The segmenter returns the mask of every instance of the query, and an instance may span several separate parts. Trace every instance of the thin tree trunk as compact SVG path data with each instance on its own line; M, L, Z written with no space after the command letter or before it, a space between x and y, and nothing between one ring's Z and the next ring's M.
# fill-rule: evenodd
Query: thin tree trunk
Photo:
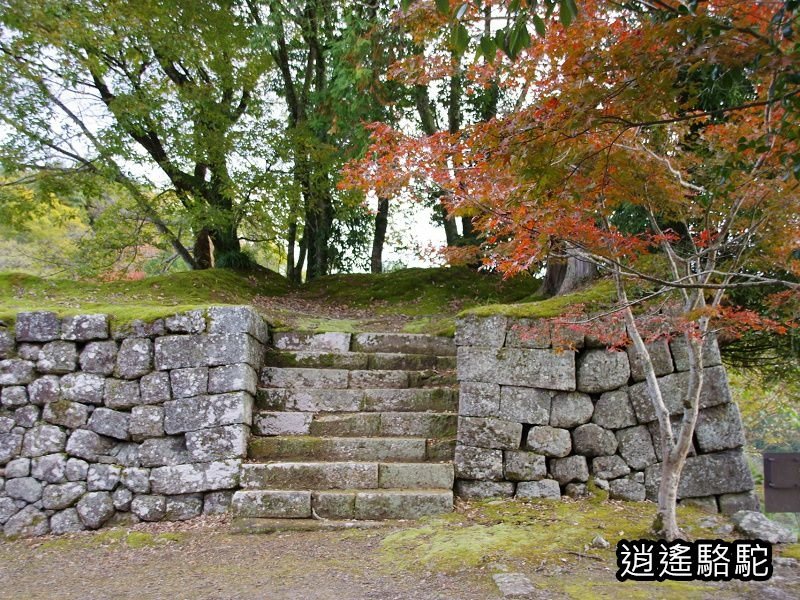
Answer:
M198 269L208 269L213 268L213 249L208 229L203 228L195 235L195 242L193 248L193 255Z
M382 255L388 222L389 202L389 198L378 198L378 208L375 219L375 233L374 233L370 265L372 273L382 273Z
M294 262L295 258L295 249L297 230L297 222L293 219L288 228L287 239L286 275L287 279L292 282L295 282L295 266Z

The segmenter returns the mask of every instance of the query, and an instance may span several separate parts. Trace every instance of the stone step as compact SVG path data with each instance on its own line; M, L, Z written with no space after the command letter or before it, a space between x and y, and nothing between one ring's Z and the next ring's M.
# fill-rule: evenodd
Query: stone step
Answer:
M285 411L259 411L253 417L253 432L257 435L301 435L347 437L367 437L388 436L395 437L412 436L430 438L442 438L455 437L457 425L457 414L442 412L385 412L312 413Z
M453 508L453 492L448 489L413 490L405 489L372 489L360 490L313 491L307 490L241 490L234 493L232 503L232 513L235 518L307 519L313 517L324 519L354 519L363 520L416 519L425 516L451 512Z
M335 332L318 333L310 332L274 332L273 337L273 345L277 350L292 351L308 351L341 353L349 351L371 353L400 353L447 356L456 356L456 346L453 338L420 334L392 333L365 333L355 334Z
M287 460L326 461L351 461L414 462L430 460L427 440L423 438L379 437L369 437L365 438L351 437L276 436L272 437L257 437L251 437L248 446L248 457L253 460L283 461Z
M315 350L311 351L292 351L268 350L265 354L265 365L276 367L296 367L329 369L366 370L402 370L419 371L428 370L447 371L456 369L456 356L439 356L427 354L393 353L337 352Z
M389 520L380 521L354 520L331 520L321 518L317 519L313 518L305 519L295 518L291 519L281 518L248 518L238 517L231 521L230 532L236 534L264 534L293 531L323 531L349 529L372 529L393 526Z
M454 371L440 372L432 370L421 371L364 369L359 370L285 367L265 367L260 373L259 386L263 388L299 388L350 389L411 388L457 386L457 381Z
M438 489L453 488L453 465L444 463L390 463L368 462L273 462L243 464L241 472L241 488L246 489L310 489L314 490L349 489L406 488L421 489Z
M256 408L273 411L326 412L423 412L427 411L444 412L456 412L458 408L458 390L453 388L376 389L327 389L305 388L259 388L257 392Z

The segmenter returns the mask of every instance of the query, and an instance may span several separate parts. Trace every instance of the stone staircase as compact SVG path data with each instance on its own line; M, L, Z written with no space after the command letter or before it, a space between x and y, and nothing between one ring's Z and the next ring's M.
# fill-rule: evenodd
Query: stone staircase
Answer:
M242 467L241 488L233 497L233 515L239 522L257 520L265 522L289 519L301 529L304 522L368 521L390 519L412 519L453 510L453 457L457 424L458 390L455 375L455 347L451 339L417 334L395 334L275 333L260 376L247 463Z

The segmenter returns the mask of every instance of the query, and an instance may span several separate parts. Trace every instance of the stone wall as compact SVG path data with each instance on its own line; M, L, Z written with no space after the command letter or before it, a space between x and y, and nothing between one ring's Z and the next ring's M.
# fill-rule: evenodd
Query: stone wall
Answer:
M611 498L634 501L655 500L660 476L660 433L641 367L629 352L615 352L593 345L583 334L572 340L578 351L555 351L546 323L492 317L461 319L456 333L458 376L460 384L458 439L455 458L456 494L467 498L501 496L554 497L585 495L590 478L599 487L608 490ZM745 508L757 508L752 479L743 453L744 435L737 406L732 403L726 375L715 340L709 340L704 347L705 372L696 431L679 489L681 501L728 513ZM686 347L681 340L655 342L649 347L665 401L677 423L689 377Z
M267 326L255 312L245 307L223 307L188 312L147 324L138 321L126 327L112 327L106 314L83 315L61 319L49 312L19 313L14 331L0 328L0 525L6 535L36 535L68 532L136 521L183 520L205 513L225 512L238 485L241 461L246 455L257 376L268 338Z

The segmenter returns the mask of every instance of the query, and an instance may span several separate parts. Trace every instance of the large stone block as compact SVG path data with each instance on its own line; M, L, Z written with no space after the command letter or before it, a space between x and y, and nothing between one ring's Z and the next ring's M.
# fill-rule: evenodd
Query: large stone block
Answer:
M8 480L5 487L5 494L12 499L22 500L28 503L34 503L41 499L43 492L43 486L41 482L32 477L23 477Z
M305 491L247 490L234 492L231 506L235 515L239 517L268 518L308 518L312 516L311 507L311 491Z
M164 519L170 521L184 521L198 516L202 513L203 503L203 499L202 494L182 494L184 495L170 496L166 497L166 509Z
M62 377L60 381L60 389L61 397L67 400L91 404L100 405L103 403L103 399L105 384L105 379L102 375L83 373L71 373Z
M82 459L74 458L70 458L67 460L65 473L68 481L72 482L79 481L83 481L86 479L88 472L88 463ZM68 446L69 448L69 441Z
M247 444L249 437L250 427L246 425L228 425L230 426L215 427L186 433L186 445L190 460L196 462L207 462L235 458L245 458L247 454Z
M616 452L618 445L617 439L613 432L603 428L593 423L588 423L578 427L572 432L574 452L588 457L592 457L612 455Z
M143 404L159 404L171 400L171 390L169 374L166 372L155 372L144 376L140 380L140 399Z
M69 455L77 457L93 462L97 461L100 456L105 454L113 447L113 442L107 438L103 437L92 431L80 429L73 432L70 436L66 446L66 450Z
M594 406L590 397L586 394L578 392L571 392L569 393L559 393L554 396L551 403L549 424L554 427L571 428L589 422L593 414Z
M191 367L189 368L177 369L170 371L170 377L172 393L173 398L187 398L206 394L208 387L208 368L204 367Z
M380 353L397 353L448 356L455 355L455 344L452 338L422 334L396 333L361 333L353 335L351 349L355 352Z
M13 430L15 426L15 422L13 418L8 416L0 416L0 433L4 434L9 433Z
M700 392L699 405L701 409L730 402L731 398L727 377L723 366L714 366L704 370L703 384ZM682 413L684 399L687 393L689 382L689 372L678 372L657 379L664 403L672 416ZM639 422L649 422L656 420L656 414L645 381L631 386L629 390L630 398Z
M662 450L661 427L658 421L649 422L647 426L650 432L654 448L657 456L661 456ZM673 437L673 441L676 442L681 429L681 418L676 416L670 418ZM689 456L693 456L697 454L697 452L692 441L689 448Z
M450 464L398 463L384 463L379 465L378 474L379 488L428 489L452 489L454 478L454 467Z
M733 402L705 409L699 412L695 430L695 435L700 451L704 453L736 448L744 446L745 440L741 419L737 405Z
M62 483L66 481L66 474L67 456L61 452L34 458L31 461L31 476L40 481L51 483Z
M260 385L267 388L315 388L332 390L337 389L343 389L348 387L349 371L345 369L293 368L267 367L261 370Z
M13 408L25 406L28 402L28 394L25 386L5 386L0 391L0 403L7 408Z
M14 412L14 419L17 426L28 428L32 427L36 424L40 417L40 408L32 405L28 405L18 408Z
M549 469L552 477L562 485L572 482L584 482L588 481L589 475L588 465L585 456L572 455L562 458L554 458L549 461Z
M88 491L110 491L114 489L120 481L122 470L121 466L108 464L94 464L89 467L87 478Z
M418 519L424 516L452 512L453 506L453 495L451 490L382 490L378 491L356 491L355 514L356 519Z
M7 479L11 479L21 477L25 477L30 475L30 467L31 459L27 458L18 458L10 461L6 464L4 476Z
M194 310L170 316L164 319L164 323L167 331L171 333L192 334L196 334L203 333L206 329L206 320L204 311L200 310Z
M645 486L641 483L628 479L617 479L609 482L609 494L611 499L640 502L646 500L646 493Z
M586 350L577 359L577 390L582 392L595 393L609 391L626 385L630 377L630 366L627 353L602 349Z
M128 409L141 403L140 390L140 386L138 381L132 381L106 378L104 390L104 403L107 408L116 409Z
M150 490L150 485L149 478L150 470L146 468L132 467L124 468L121 474L121 484L131 491L138 494L147 494Z
M35 378L34 363L28 360L14 359L7 359L0 361L0 386L6 386L25 385L32 382Z
M65 374L75 371L77 366L78 356L75 344L71 342L57 340L44 344L39 354L38 361L36 367L39 372L45 374Z
M5 524L8 520L10 518L20 510L16 501L6 496L0 496L0 525Z
M592 422L607 429L619 429L634 426L638 424L635 412L631 403L626 389L619 389L602 394L595 405L592 418Z
M511 481L528 481L539 480L545 478L547 474L546 460L544 456L532 452L508 450L504 452L504 472L505 478Z
M4 465L11 460L19 456L22 448L23 436L16 433L2 433L0 436L0 465Z
M111 340L106 341L98 341L88 343L80 354L79 362L82 371L88 373L93 373L107 376L112 374L116 365L117 349L117 343Z
M575 390L575 362L574 353L568 352L558 353L550 350L509 348L493 349L463 346L458 348L457 368L459 380L492 383L498 384L570 391Z
M253 417L254 427L257 434L266 436L287 435L309 435L312 421L313 413L297 412L259 412Z
M136 495L133 499L131 505L131 512L143 521L150 522L155 522L163 520L166 514L166 498L162 495Z
M139 457L142 467L174 466L183 464L189 462L188 452L186 448L185 440L183 436L175 436L177 437L156 438L146 439L139 447Z
M469 316L465 318L457 319L456 324L455 345L460 346L478 346L494 348L503 347L506 337L507 317L499 315L490 317L479 317Z
M206 357L205 348L207 341L206 337L201 335L174 335L157 338L154 345L155 365L156 370L164 370L202 366L206 366Z
M33 506L27 506L9 518L5 523L3 531L4 535L11 538L20 537L34 537L48 534L50 530L46 514Z
M268 342L269 334L267 325L258 313L248 306L234 306L230 307L213 307L208 310L208 333L247 333L264 345Z
M710 332L704 340L702 347L703 368L721 365L722 363L721 356L715 334ZM688 350L685 338L681 335L670 342L670 348L673 358L676 371L688 371L690 367L689 362Z
M737 450L701 455L687 458L682 474L678 490L678 498L696 497L747 492L753 490L753 480L743 453ZM647 497L651 499L656 497L661 477L661 463L650 465L645 471L645 483L647 490Z
M14 336L13 333L2 327L0 327L0 359L4 359L8 358L13 354L15 346Z
M61 333L61 325L60 321L54 312L23 312L17 314L16 325L16 340L19 342L47 342L58 339Z
M35 457L60 452L65 449L66 437L65 432L58 427L51 425L41 425L28 430L25 434L22 447L22 455L28 457Z
M571 452L572 444L570 433L567 429L563 429L546 426L534 426L529 431L526 443L527 448L537 453L552 457L562 457L566 456Z
M458 442L465 445L485 448L516 449L520 448L523 426L519 423L493 418L471 417L460 417L458 423L458 431L457 438Z
M106 408L97 408L92 414L89 420L88 427L96 433L120 440L128 440L130 436L129 428L130 414Z
M641 470L657 461L657 456L655 452L650 433L646 426L637 426L616 431L617 440L619 445L618 452L630 467L635 470Z
M165 412L165 431L169 434L173 434L225 425L243 424L250 425L252 421L252 414L253 398L245 392L231 393L175 400L164 404Z
M239 482L240 460L228 460L203 463L197 463L154 468L151 472L151 488L154 493L171 495L236 488Z
M309 333L285 332L275 332L273 335L273 344L276 349L281 350L312 352L324 352L343 353L350 351L351 334L347 333L329 332L313 334Z
M220 333L206 335L205 350L206 366L216 366L239 363L246 363L255 368L260 368L263 358L263 347L256 339L245 333Z
M537 498L560 499L561 495L561 491L558 481L551 479L544 479L537 481L530 481L520 482L517 484L516 497L521 498Z
M509 323L508 330L506 334L506 347L535 348L545 349L551 346L551 337L552 323L546 319L515 319Z
M597 457L592 460L592 473L597 479L609 480L614 479L628 475L631 471L624 459L617 455L601 456Z
M460 386L459 401L459 414L462 416L484 416L489 417L499 415L500 399L500 386L495 383L462 382Z
M504 497L510 497L514 495L515 489L515 484L507 481L496 481L464 480L455 481L454 494L460 498L469 500L474 499L480 499Z
M672 373L675 369L667 340L662 338L646 345L655 373L657 377ZM644 358L640 357L633 346L628 346L626 350L629 358L631 374L631 378L635 381L645 381L645 372L644 368L645 362Z
M503 386L500 395L500 409L496 416L506 420L529 424L542 425L548 424L550 417L552 391L531 388L508 386Z
M226 365L210 369L208 381L208 392L211 394L217 394L240 391L244 391L256 395L258 378L255 369L246 363L238 363L236 364Z
M218 491L206 493L204 497L203 510L203 514L213 515L224 514L230 512L233 493L232 491Z
M129 424L129 432L134 440L141 440L149 438L160 437L164 435L164 408L160 406L137 406L132 409Z
M28 385L28 390L29 400L33 405L41 406L59 399L60 395L60 381L58 376L48 375L35 380Z
M719 503L719 512L730 515L742 510L755 511L759 511L759 501L758 497L754 491L748 491L739 493L721 494L718 499Z
M116 375L123 379L135 379L143 376L149 373L153 367L153 342L148 338L127 338L122 341L117 356L116 371Z
M51 533L58 535L62 535L68 533L75 533L85 530L85 527L81 521L76 509L72 508L68 508L58 512L51 517L50 522Z
M109 338L109 330L108 315L102 314L92 314L88 315L81 315L65 318L62 323L62 338L66 340L79 341L102 340Z
M457 445L454 458L455 477L462 479L487 480L503 480L503 450L488 449Z
M355 518L355 493L350 491L332 490L326 490L324 491L314 491L311 498L313 515L325 519L334 519L349 520Z

